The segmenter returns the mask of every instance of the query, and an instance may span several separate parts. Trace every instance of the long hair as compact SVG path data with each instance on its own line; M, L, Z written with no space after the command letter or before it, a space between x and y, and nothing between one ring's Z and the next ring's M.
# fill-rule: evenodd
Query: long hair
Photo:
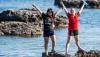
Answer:
M54 17L54 13L52 9L53 8L48 8L47 13L50 11L52 12L52 17ZM48 14L47 15L48 17Z

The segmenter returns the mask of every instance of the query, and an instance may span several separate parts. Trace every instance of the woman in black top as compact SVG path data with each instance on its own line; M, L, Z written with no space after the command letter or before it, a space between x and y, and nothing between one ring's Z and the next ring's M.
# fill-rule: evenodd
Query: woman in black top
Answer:
M60 11L60 10L54 14L54 13L50 7L47 11L47 13L42 13L43 22L44 26L43 32L44 42L44 46L46 55L48 55L48 46L49 36L51 38L52 44L52 48L51 52L55 52L54 47L55 49L56 43L55 45L56 41L56 38L54 32L54 26L55 28L54 21L55 17Z

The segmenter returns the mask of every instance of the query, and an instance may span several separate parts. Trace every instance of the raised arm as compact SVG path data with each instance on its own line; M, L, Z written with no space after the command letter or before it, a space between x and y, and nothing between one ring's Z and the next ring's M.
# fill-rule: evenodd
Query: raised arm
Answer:
M79 12L81 14L82 11L85 5L84 2Z
M43 13L41 9L40 11L40 7L39 9L36 5L32 4L32 6L36 8L39 12L41 15Z
M64 10L65 10L66 13L68 13L68 11L65 6L63 2L61 2L62 5Z
M80 13L81 13L85 5L87 6L88 5L85 0L81 0L83 1L83 4L79 12Z
M56 11L55 16L56 17L62 10L62 8L60 8L60 9Z

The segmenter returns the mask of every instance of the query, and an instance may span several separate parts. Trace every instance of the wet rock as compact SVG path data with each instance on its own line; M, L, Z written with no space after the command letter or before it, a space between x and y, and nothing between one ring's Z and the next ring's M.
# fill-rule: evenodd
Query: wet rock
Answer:
M82 53L81 52L77 53L74 55L68 54L68 56L66 57L100 57L100 51L96 50L90 50L90 51ZM49 52L48 55L48 57L64 57L66 56L62 53L56 52L55 53ZM46 55L43 51L42 56L42 57L46 57Z
M90 51L82 53L76 53L76 55L74 56L79 57L100 57L100 51L96 50L90 50Z
M48 53L48 57L65 57L65 55L61 53L57 52L54 53L50 52ZM46 57L46 54L44 53L42 53L42 57Z
M37 20L37 19L40 15L40 13L37 13L40 11L36 10L38 11L34 10L36 11L31 10L27 10L23 9L25 10L7 10L0 13L0 21L15 21L28 22L32 22L36 20Z
M4 35L4 34L0 29L0 36Z
M31 23L19 22L2 22L0 25L0 31L1 29L0 33L2 36L4 32L4 35L32 35L30 36L37 34L42 34L42 30L41 27L40 28L38 24L36 25L33 24L35 23ZM2 33L1 34L1 32L2 32Z
M63 27L67 27L67 21L66 20L67 18L63 16L59 16L55 18L55 26L58 27L62 28Z

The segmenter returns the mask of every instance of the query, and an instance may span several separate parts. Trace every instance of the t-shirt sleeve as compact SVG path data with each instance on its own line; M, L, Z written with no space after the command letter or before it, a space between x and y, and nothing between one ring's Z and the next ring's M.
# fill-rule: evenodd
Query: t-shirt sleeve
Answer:
M70 15L70 13L66 13L67 17L71 16Z
M80 15L79 11L77 14L78 18Z
M43 12L42 14L42 18L44 18L45 14Z

